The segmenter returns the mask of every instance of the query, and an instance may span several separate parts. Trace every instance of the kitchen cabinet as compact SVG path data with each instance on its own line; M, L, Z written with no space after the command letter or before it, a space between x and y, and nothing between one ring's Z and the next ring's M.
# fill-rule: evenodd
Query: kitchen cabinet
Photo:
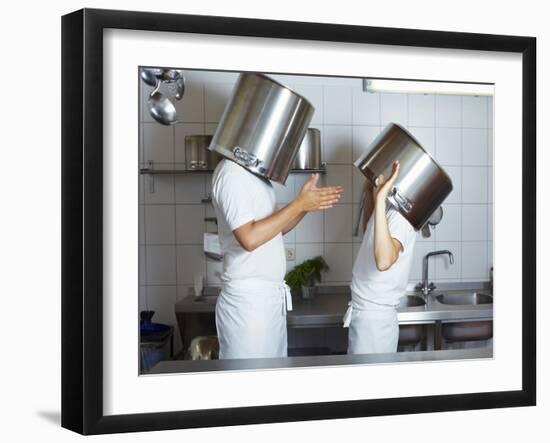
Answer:
M446 342L443 333L455 332L454 342L460 340L460 331L467 340L477 339L480 343L492 336L492 296L480 293L490 293L488 284L472 283L443 284L425 299L411 288L398 309L400 332L398 351L439 350L452 339L448 334ZM339 286L325 286L320 288L315 298L306 300L298 295L293 295L293 310L287 313L289 355L312 355L345 354L347 349L347 328L342 328L342 319L350 300L349 287ZM175 308L183 344L186 350L192 338L198 335L216 334L214 313L216 300L219 288L205 288L205 296L197 300L191 293L176 304Z

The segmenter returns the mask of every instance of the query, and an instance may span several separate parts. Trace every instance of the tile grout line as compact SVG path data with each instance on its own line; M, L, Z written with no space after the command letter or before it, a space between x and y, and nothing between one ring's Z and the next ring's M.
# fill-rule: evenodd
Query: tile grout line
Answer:
M147 233L147 222L146 224L147 216L147 208L143 207L143 222L144 226L143 233L143 239L144 243L143 248L144 274L144 279L145 285L149 284L148 261ZM143 154L142 160L145 161L145 127L144 124L138 136L142 138L141 142ZM145 286L145 304L146 310L149 310L149 289ZM141 196L145 201L145 189L144 180L140 179L140 184L142 187L141 192ZM143 108L142 95L140 95L140 103L142 104L141 115L143 118ZM139 273L139 254L138 256L138 275ZM141 286L139 279L139 274L138 277L138 284ZM138 222L138 232L139 230L139 220ZM140 82L142 89L143 92L143 87ZM138 252L140 248L138 244ZM139 300L138 305L139 307Z
M174 254L175 276L175 284L177 285L179 281L178 270L178 260L177 235L177 226L176 203L176 177L172 177L173 193L173 202L172 209L173 207L174 229ZM175 146L176 142L175 138L175 128L171 128L173 129L173 159L175 165L175 153L176 149ZM187 160L185 150L185 145L184 148L184 159ZM175 300L177 303L177 287L176 292Z
M463 98L461 95L460 100L460 158L461 182L461 194L460 198L461 204L464 205L464 194L463 196L464 186L464 169L463 165L464 161L463 154L464 149L463 124ZM459 272L459 277L462 282L463 278L462 259L463 261L462 253L463 249L462 245L463 239L463 217L464 212L463 210L464 206L462 206L461 210L460 229L460 248L461 260Z
M487 263L486 266L486 277L489 278L491 263L489 263L489 205L487 205L486 216L487 223L486 232L487 243L486 250ZM487 98L486 109L486 127L489 128L489 98ZM490 131L487 129L486 137L487 137L486 144L487 142L487 164L489 167L489 135ZM490 178L489 169L487 169L487 204L489 201L489 182ZM491 215L491 221L493 218Z
M142 249L146 251L146 246L141 244L140 239L145 244L145 235L146 233L145 226L143 226L143 238L141 238L141 225L145 223L145 207L141 207L140 203L143 198L142 193L142 177L138 174L138 315L139 315L142 291L145 291L145 304L146 310L148 310L147 293L141 280L143 277L147 283L146 260L145 256L144 270L144 274L142 277L140 274L142 262ZM143 118L143 87L138 79L139 109L138 126L138 141L139 167L144 159L143 146L143 138L142 134L143 130L143 126L142 122Z
M436 108L437 94L434 94L434 98L433 99L434 103L433 110L433 120L434 128L433 126L434 146L434 155L436 159L441 166L442 166L439 160L438 155L437 129L436 128L436 116L437 118ZM437 225L433 227L434 238L437 240L438 239L437 226ZM443 206L442 209L443 211Z
M143 233L143 240L145 244L143 247L144 253L143 252L144 258L143 256L144 264L144 280L147 285L149 283L148 266L147 260L148 256L147 237L147 209L148 208L144 207L143 212L143 222L144 226ZM149 310L149 294L147 289L145 295L146 309ZM139 264L138 266L138 274L139 272ZM139 275L138 278L139 281ZM143 184L143 179L142 182ZM139 230L139 225L138 228Z
M353 173L353 167L352 165L351 176L351 200L352 204L351 209L351 224L350 228L351 234L351 243L352 241L351 250L351 258L352 270L354 264L353 241L354 238L353 233L354 224L353 209L355 190L354 186ZM354 136L353 124L354 122L354 91L350 87L350 95L351 117L351 138L350 136L351 144L350 148L351 150L351 160L353 165L354 160L353 156Z
M326 116L325 101L326 97L325 94L325 90L326 86L322 85L321 91L322 93L323 113L322 117L323 137L323 149L322 151L326 158L326 151L327 147L325 141L326 131L325 133L326 121ZM324 258L326 259L327 255L325 240L325 222L326 218L325 215L325 211L323 211L322 216L322 223L323 253ZM327 163L327 177L329 173L329 166ZM326 278L326 273L322 276ZM325 186L327 180L325 178Z

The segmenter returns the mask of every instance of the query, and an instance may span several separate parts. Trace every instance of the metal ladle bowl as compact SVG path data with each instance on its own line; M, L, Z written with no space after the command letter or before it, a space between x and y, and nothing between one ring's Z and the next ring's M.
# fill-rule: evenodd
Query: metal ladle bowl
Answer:
M177 122L177 113L174 105L166 96L159 92L160 82L158 82L157 87L152 92L149 98L149 108L151 116L158 122L164 125L171 125Z
M149 97L149 110L152 117L161 124L166 125L171 125L177 122L177 112L174 105L168 96L173 96L177 101L182 99L185 89L185 79L181 70L162 68L142 68L140 72L140 78L146 84L155 87ZM168 94L159 92L161 85L166 85Z
M156 87L159 81L158 77L160 74L160 70L156 69L142 68L140 74L141 79L148 85L151 86Z

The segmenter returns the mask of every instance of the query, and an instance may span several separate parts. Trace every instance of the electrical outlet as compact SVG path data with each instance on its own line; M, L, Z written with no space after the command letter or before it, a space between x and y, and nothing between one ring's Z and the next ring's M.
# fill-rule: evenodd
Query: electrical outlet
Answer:
M286 247L285 250L286 260L289 261L294 261L295 259L295 252L294 248Z

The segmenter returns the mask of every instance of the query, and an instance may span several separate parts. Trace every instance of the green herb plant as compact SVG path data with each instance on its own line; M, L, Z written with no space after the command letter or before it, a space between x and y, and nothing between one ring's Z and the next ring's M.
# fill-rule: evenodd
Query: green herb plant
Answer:
M310 287L315 285L315 282L321 282L321 272L329 270L329 267L323 257L318 256L307 260L296 266L286 274L285 279L288 286L292 289L298 289L303 286Z

